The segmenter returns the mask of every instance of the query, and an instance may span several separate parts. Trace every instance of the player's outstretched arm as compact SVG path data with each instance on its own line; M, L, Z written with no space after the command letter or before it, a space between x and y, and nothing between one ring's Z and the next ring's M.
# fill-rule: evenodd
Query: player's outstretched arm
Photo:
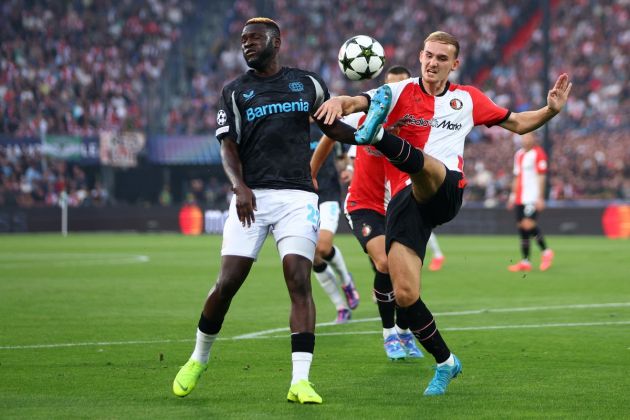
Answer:
M244 227L246 225L249 227L255 221L254 210L257 210L255 196L251 190L244 182L242 172L242 166L236 142L229 138L224 138L221 142L221 154L223 166L226 174L231 183L233 192L236 196L236 209L238 217Z
M335 120L352 113L363 111L363 112L367 111L369 104L368 99L364 96L358 95L360 96L339 96L331 98L323 103L313 115L317 121L320 121L327 125L331 125Z
M547 98L547 105L539 110L516 113L512 113L507 120L499 125L515 133L524 134L535 130L543 125L561 111L568 99L572 84L569 80L568 75L564 72L557 80L554 86L549 92Z
M334 140L327 136L323 135L320 140L316 148L313 153L310 163L311 170L311 174L315 187L318 188L317 181L316 179L319 171L325 161L332 150L334 146Z

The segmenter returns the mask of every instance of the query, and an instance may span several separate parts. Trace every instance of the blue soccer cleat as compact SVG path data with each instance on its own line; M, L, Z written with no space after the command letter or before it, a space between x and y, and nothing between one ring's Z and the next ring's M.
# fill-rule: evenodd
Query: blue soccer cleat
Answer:
M402 346L398 334L392 334L384 339L384 347L387 357L393 360L405 359L406 353Z
M421 350L417 347L415 337L412 333L405 333L403 334L399 334L399 339L403 348L406 352L406 356L412 358L423 358L424 356Z
M355 133L355 140L359 145L378 143L378 140L373 139L379 131L389 111L391 105L392 95L391 88L386 85L379 87L371 101L367 116L363 124Z
M453 366L445 365L435 367L435 374L424 392L424 396L433 396L445 394L447 387L451 380L457 376L462 371L462 367L461 363L457 357L453 355L455 363Z

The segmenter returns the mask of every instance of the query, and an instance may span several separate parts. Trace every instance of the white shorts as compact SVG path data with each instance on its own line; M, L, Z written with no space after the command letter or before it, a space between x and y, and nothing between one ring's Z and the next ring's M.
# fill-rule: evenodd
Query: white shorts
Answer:
M304 256L312 261L318 236L319 226L319 212L317 206L318 198L315 193L298 190L286 190L256 189L252 191L256 198L257 210L255 214L255 222L249 227L242 225L236 213L236 196L232 197L227 218L224 227L221 255L241 256L256 259L267 235L271 231L277 244L284 238L301 238L305 241L293 240L286 242L292 244L289 248L285 246L281 247L281 258L288 254L295 254Z
M320 230L326 230L332 232L333 234L337 233L340 211L340 204L336 201L328 201L320 204L319 208L320 212L321 221L320 226Z

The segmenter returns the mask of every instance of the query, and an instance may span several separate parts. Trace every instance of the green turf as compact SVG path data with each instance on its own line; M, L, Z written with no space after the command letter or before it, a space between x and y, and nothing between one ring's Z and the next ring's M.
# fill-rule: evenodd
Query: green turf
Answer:
M286 331L262 334L259 339L232 339L239 335L286 327L288 320L288 299L273 241L268 241L247 282L234 300L220 337L213 349L210 368L189 398L174 398L170 389L174 375L190 354L201 305L217 273L221 238L208 236L72 234L66 238L54 235L0 236L0 418L327 418L332 419L353 418L628 418L630 408L630 241L615 241L592 237L549 237L548 242L556 250L556 262L549 272L509 273L505 267L518 257L518 237L440 236L440 243L448 259L441 273L423 272L423 294L451 348L462 360L464 371L443 397L427 398L421 395L432 374L430 359L390 362L384 356L376 306L370 301L371 270L355 239L343 235L335 240L343 251L363 299L353 318L361 321L340 326L319 326L311 379L325 400L323 406L301 406L285 402L291 373L289 337ZM316 282L313 286L320 322L332 321L336 313ZM536 267L540 253L534 248L533 259ZM610 303L619 305L573 307Z

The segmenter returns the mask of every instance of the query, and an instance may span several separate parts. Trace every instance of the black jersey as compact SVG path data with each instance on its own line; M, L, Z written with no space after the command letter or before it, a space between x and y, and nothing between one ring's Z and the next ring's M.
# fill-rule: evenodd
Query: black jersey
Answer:
M337 170L334 162L334 158L337 154L336 147L327 157L320 169L317 176L319 204L329 201L340 201L341 195L341 187ZM322 133L317 124L313 123L311 125L311 152L314 152L322 136ZM338 142L334 144L337 146Z
M224 87L218 110L216 137L221 141L225 138L230 138L238 144L239 157L242 163L244 181L249 188L293 189L314 191L310 171L310 140L309 115L315 112L322 103L329 98L329 93L325 84L319 76L314 73L294 68L283 67L277 74L265 78L255 75L253 71L249 71Z

